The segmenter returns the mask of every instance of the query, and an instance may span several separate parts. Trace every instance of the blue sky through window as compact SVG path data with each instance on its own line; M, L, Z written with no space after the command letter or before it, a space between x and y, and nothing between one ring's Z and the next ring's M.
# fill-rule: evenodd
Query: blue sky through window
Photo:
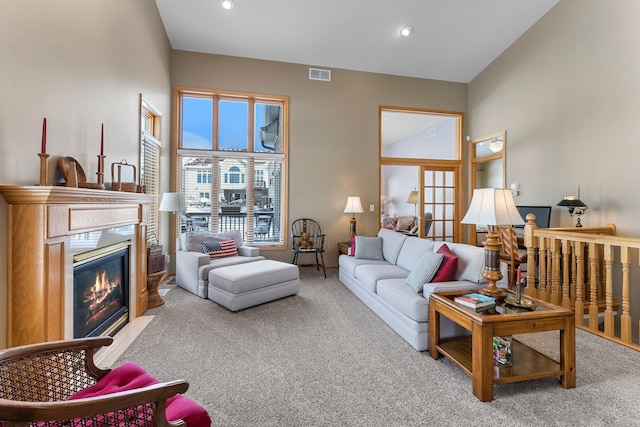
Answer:
M185 96L182 100L182 148L212 150L214 102L209 98L191 97ZM248 146L248 103L244 101L230 101L222 100L219 105L219 143L221 149L239 149L246 150ZM257 123L254 127L254 138L259 144L260 138L260 126L264 125L265 104L255 103L255 119Z

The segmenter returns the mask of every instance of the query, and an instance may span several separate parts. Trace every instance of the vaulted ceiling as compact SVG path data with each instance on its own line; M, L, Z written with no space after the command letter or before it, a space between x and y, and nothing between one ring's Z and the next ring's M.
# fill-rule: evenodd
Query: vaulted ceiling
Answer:
M323 68L338 68L403 76L468 83L559 1L555 0L244 0L232 0L235 6L228 11L222 8L219 0L155 0L173 49L303 64ZM402 26L411 26L415 31L408 37L399 36Z

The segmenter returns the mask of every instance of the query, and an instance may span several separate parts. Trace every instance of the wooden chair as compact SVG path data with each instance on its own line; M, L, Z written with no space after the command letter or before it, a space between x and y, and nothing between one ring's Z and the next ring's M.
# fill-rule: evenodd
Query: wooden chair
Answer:
M133 425L156 426L187 426L183 420L168 421L165 414L168 399L188 389L188 383L182 380L153 384L137 389L74 400L67 400L73 395L95 384L112 370L95 367L93 359L94 351L113 342L110 336L32 344L0 351L0 419L5 427L16 426L52 426L71 425L75 427L89 426Z
M516 230L516 228L512 226L504 226L499 227L500 233L500 238L502 242L500 256L500 261L508 265L509 270L509 289L515 289L516 275L517 268L522 264L526 265L527 259L526 249L520 249L518 245Z
M318 271L321 266L326 279L326 273L323 256L324 250L324 242L325 234L322 234L321 227L315 220L306 218L305 218L295 220L292 224L292 248L294 255L292 263L298 265L299 257L300 254L314 254L316 262L315 265ZM310 233L310 240L313 244L313 248L301 248L301 240L302 233Z

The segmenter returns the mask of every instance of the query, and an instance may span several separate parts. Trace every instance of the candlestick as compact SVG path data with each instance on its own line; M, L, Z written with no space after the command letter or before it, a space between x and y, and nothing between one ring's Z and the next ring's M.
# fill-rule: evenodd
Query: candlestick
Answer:
M103 174L104 168L104 159L107 157L101 154L101 155L96 156L98 157L98 166L97 179L97 183L101 185L102 187L104 184L104 172Z
M41 186L45 186L46 184L48 172L47 174L47 160L49 156L49 154L43 153L37 153L40 158L40 176L39 185Z
M100 155L104 155L104 125L102 122L101 131L101 142L100 151Z
M43 120L42 138L41 147L41 153L46 153L46 116Z

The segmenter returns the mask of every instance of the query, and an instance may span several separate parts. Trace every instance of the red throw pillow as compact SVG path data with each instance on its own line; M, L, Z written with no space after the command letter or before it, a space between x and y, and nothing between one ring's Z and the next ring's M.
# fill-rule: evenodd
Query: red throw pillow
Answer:
M351 235L350 238L350 246L348 251L348 255L351 256L355 256L356 246L356 242L355 235Z
M455 280L458 264L458 257L454 255L446 244L443 244L436 252L443 255L443 259L439 269L435 276L432 280L432 282L444 282L451 281Z
M69 397L69 400L108 395L114 393L137 389L158 383L157 379L148 373L141 367L133 362L127 362L112 370L95 384L80 391ZM188 426L194 426L205 427L211 425L211 421L207 412L204 408L180 394L178 394L167 399L167 404L165 413L168 420L173 421L180 419L184 420ZM101 425L99 422L96 426Z

